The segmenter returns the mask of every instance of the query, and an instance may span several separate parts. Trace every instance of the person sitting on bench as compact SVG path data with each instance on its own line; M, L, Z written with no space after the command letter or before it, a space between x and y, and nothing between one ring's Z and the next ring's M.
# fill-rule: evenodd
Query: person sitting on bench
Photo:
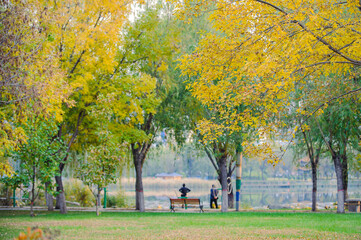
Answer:
M188 188L184 186L186 185L184 184L183 183L183 187L178 190L181 192L181 197L186 197L188 192L192 191Z

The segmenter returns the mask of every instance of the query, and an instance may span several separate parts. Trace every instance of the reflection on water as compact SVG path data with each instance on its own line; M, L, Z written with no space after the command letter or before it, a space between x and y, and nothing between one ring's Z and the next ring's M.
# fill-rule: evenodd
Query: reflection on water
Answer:
M255 209L262 208L267 208L268 206L291 207L311 207L312 195L312 186L309 181L302 183L298 182L293 184L292 182L281 186L268 186L256 184L253 182L249 182L242 185L241 196L241 208L251 208ZM174 186L165 187L163 186L152 185L144 188L145 202L146 209L152 209L156 208L169 209L169 197L179 197L178 188ZM327 184L319 184L317 195L317 202L320 208L331 205L337 201L337 189L334 182ZM197 186L196 184L193 184L191 193L189 193L189 197L193 197L200 198L205 208L209 208L209 201L210 201L208 185ZM349 186L348 195L349 193L349 198L361 198L361 181L353 181ZM135 202L135 193L133 189L126 189L126 193L131 202ZM220 198L218 202L222 202Z

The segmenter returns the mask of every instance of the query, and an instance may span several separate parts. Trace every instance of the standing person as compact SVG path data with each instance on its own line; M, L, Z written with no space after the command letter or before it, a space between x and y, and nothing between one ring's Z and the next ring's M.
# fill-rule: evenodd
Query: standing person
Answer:
M217 201L218 199L218 191L215 187L215 185L212 185L212 187L210 191L210 208L214 208L213 207L212 203L214 202L216 210L218 207Z
M183 184L183 187L178 190L181 192L181 197L186 197L187 193L191 191L189 188L185 187L185 184Z

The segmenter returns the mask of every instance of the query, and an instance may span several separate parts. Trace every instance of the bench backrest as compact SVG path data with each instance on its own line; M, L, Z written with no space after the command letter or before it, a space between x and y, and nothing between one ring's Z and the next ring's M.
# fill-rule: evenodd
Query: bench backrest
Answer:
M184 199L186 204L199 204L200 203L200 199Z
M173 199L171 198L170 200L171 204L178 204L176 203L181 204L200 204L200 199L196 198L191 198Z
M174 204L175 203L184 204L184 199L170 199L171 203Z

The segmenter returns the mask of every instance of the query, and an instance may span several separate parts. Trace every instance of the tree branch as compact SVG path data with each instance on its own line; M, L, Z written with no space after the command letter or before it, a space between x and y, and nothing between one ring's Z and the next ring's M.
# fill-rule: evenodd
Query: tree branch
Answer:
M268 5L269 6L286 15L287 15L289 14L280 8L272 4L265 1L260 0L256 0L256 2L257 2Z
M361 88L357 88L359 89L355 89L340 95L336 97L331 98L331 99L324 103L318 106L313 112L309 114L307 118L301 123L303 123L309 119L309 117L310 117L320 109L331 102L335 100L343 97L353 93L357 92L361 90Z
M72 74L79 63L80 62L83 55L86 51L87 50L83 50L80 55L76 62L71 70L68 75L68 79L70 76L70 74Z
M211 153L208 148L204 145L204 148L206 153L212 164L217 172L219 171L219 169L214 160Z
M323 61L325 62L320 62L309 65L298 69L293 71L292 74L296 73L297 72L301 71L307 68L311 68L319 65L332 64L336 63L337 64L348 64L357 65L357 66L361 64L357 64L353 62L341 61L332 62L330 61Z
M321 128L318 120L316 119L315 119L317 123L317 125L319 129L323 139L326 145L330 151L333 158L335 155L335 153L327 140L323 132L322 128Z
M329 43L325 41L325 40L314 33L309 29L302 23L301 22L296 20L293 20L290 22L295 23L298 25L307 32L311 34L314 37L320 42L324 44L326 46L332 51L345 59L349 61L354 63L356 65L361 65L361 61L358 61L349 57L345 56L345 55L335 48Z

